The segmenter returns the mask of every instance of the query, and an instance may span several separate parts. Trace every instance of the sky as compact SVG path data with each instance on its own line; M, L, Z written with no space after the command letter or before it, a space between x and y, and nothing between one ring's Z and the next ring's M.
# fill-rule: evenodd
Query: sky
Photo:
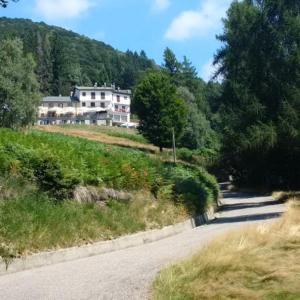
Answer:
M121 51L131 50L138 51L145 50L149 58L153 59L160 65L163 60L163 52L166 47L171 48L180 61L185 54L197 69L200 76L208 82L214 71L212 63L215 52L221 45L215 35L222 33L222 18L224 18L232 0L20 0L16 3L10 3L6 9L0 9L0 16L31 19L35 21L42 21L50 25L56 25L104 42Z

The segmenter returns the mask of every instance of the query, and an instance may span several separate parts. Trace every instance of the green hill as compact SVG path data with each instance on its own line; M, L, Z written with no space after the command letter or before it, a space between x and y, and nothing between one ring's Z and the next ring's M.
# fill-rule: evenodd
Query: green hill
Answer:
M67 30L54 26L50 26L42 22L37 23L24 19L20 19L0 18L0 41L7 38L18 37L23 41L25 51L32 53L37 64L37 73L41 87L41 92L45 94L60 95L58 94L68 95L72 85L76 84L83 85L90 85L96 82L100 84L107 83L113 83L125 89L133 86L140 72L155 67L154 61L148 59L144 51L140 53L128 51L125 53L121 52L102 42L97 41Z

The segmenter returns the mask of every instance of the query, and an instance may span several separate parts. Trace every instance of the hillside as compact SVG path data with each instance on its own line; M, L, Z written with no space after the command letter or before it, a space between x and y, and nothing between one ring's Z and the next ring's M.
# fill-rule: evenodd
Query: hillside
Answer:
M123 88L131 88L134 84L137 77L140 72L155 66L154 62L146 57L144 50L139 54L135 52L128 51L124 53L116 50L110 46L103 43L55 26L50 26L42 22L37 23L24 19L18 19L0 18L0 41L7 38L20 37L24 44L24 48L27 53L32 53L37 64L37 72L41 88L42 94L60 95L68 95L72 85L76 84L83 85L90 85L96 82L102 84L105 82L109 84L113 82Z
M0 257L8 260L17 256L48 249L60 248L84 244L88 242L111 239L122 235L164 226L180 222L191 216L201 213L208 207L217 203L218 187L215 179L201 168L179 164L175 165L162 161L154 155L149 155L141 151L101 143L84 138L74 137L56 133L49 133L33 130L21 132L0 128L0 229Z

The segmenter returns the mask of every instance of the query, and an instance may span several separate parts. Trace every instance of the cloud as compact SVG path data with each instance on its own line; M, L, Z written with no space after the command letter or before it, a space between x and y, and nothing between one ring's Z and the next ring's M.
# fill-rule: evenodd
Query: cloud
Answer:
M168 39L177 41L186 40L198 36L205 36L221 28L222 24L221 19L226 16L226 12L232 0L203 0L200 9L198 10L183 11L180 15L175 18L165 33L165 37Z
M91 0L36 0L36 11L47 19L51 20L56 19L69 19L77 17L81 15L94 5Z
M201 76L203 80L207 82L211 80L217 71L219 67L218 65L214 65L213 62L214 61L212 57L211 59L209 59L207 63L203 65L202 69L201 70ZM219 82L222 82L223 78L220 74L215 80Z
M153 10L158 12L166 10L170 5L171 4L170 0L154 0L153 6Z

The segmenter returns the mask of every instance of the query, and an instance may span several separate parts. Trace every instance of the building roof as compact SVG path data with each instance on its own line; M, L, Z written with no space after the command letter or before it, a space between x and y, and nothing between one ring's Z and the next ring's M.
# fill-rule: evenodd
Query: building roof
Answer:
M116 88L114 87L116 86L97 86L91 87L79 86L74 87L79 90L81 90L86 91L84 90L91 91L89 90L96 91L111 91L115 93L125 94L129 95L131 94L131 90L123 90Z
M71 102L72 100L70 96L48 96L43 98L43 102Z

